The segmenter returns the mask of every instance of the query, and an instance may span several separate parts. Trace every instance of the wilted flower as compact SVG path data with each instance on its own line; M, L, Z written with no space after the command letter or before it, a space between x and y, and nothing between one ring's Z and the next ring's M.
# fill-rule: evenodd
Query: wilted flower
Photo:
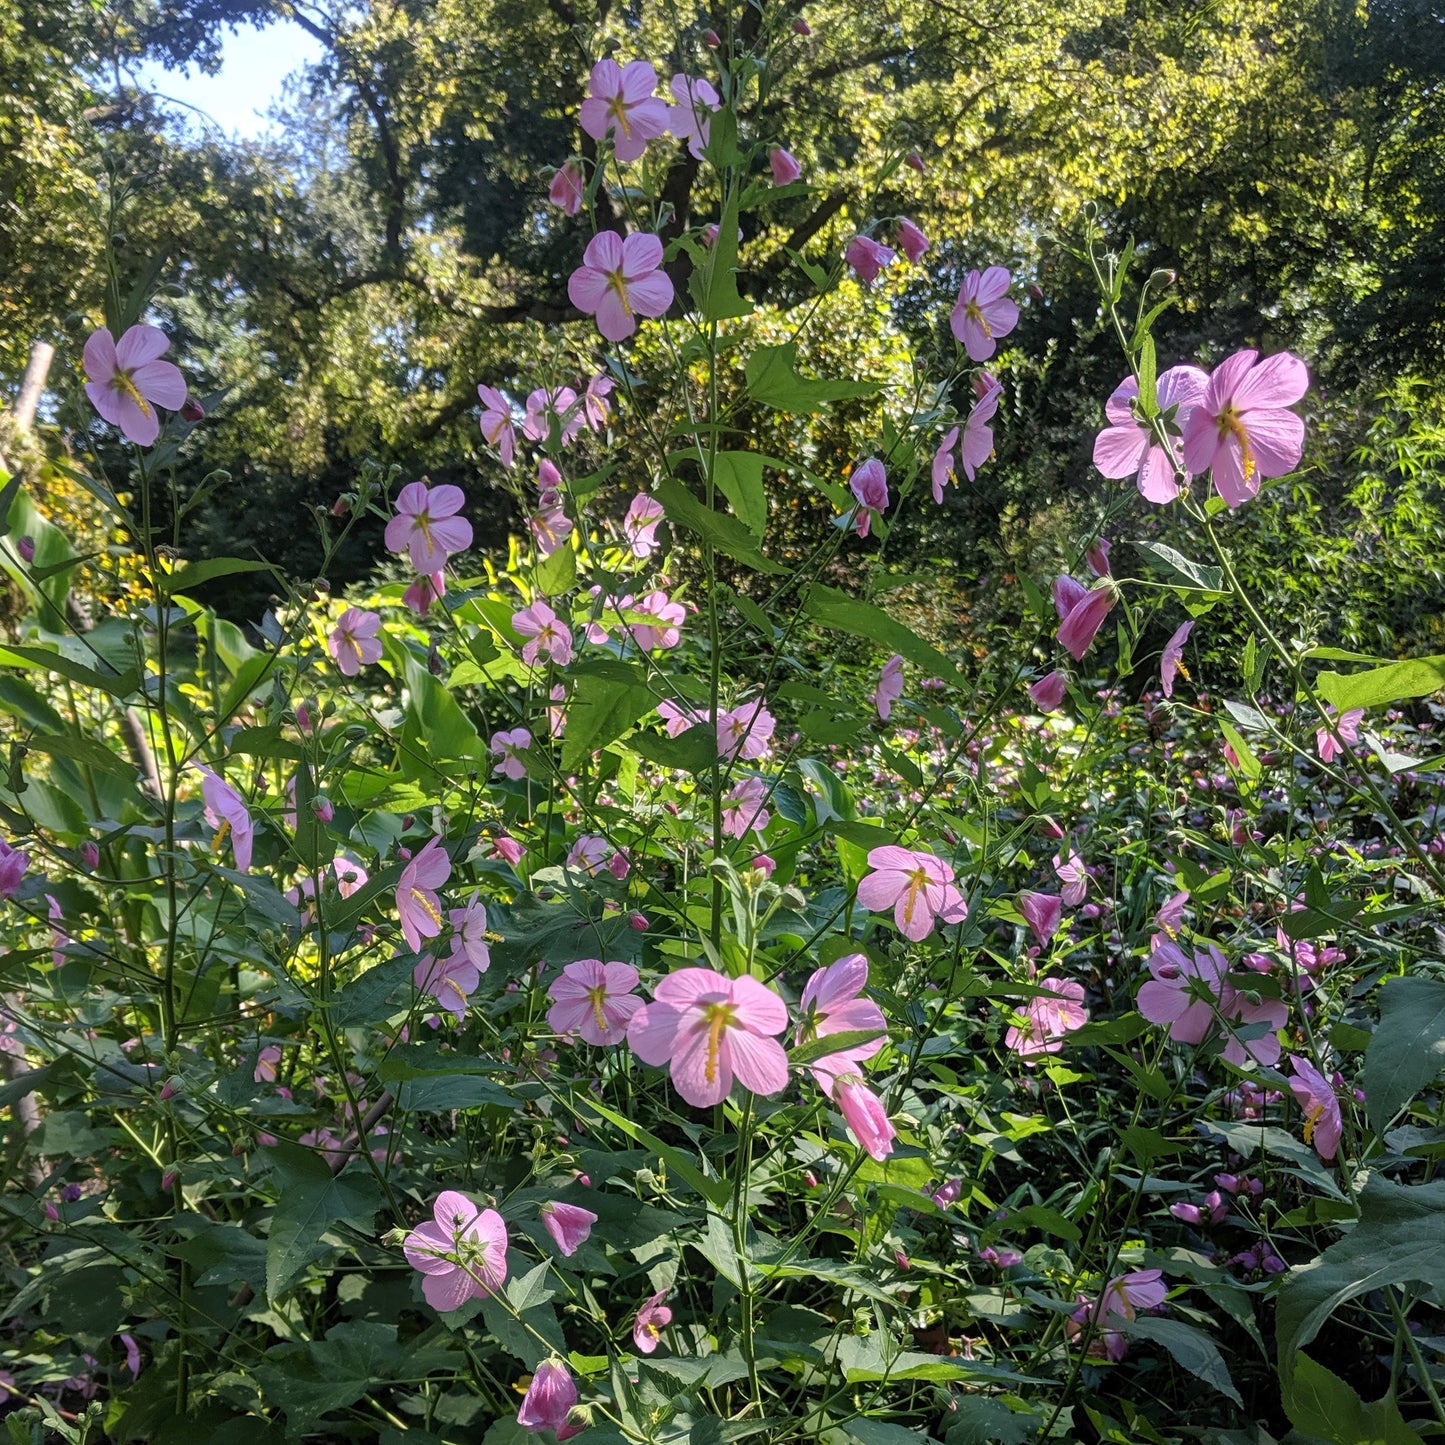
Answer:
M1062 915L1063 901L1060 896L1032 891L1020 892L1018 900L1020 911L1041 947L1047 947L1059 928Z
M1030 685L1027 690L1032 701L1044 712L1052 712L1060 706L1067 691L1068 678L1062 671L1055 670Z
M584 201L585 181L580 161L570 158L554 175L549 187L549 202L561 209L569 218L578 215Z
M881 517L888 507L890 501L886 471L881 461L876 458L869 458L854 471L849 480L850 489L858 503L856 522L857 535L862 539L869 536L873 519Z

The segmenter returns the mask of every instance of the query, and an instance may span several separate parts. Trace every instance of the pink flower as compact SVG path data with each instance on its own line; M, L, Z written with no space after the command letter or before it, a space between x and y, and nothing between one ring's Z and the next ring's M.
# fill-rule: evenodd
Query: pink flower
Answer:
M486 443L496 449L504 465L509 467L513 464L515 452L515 428L510 401L498 390L485 385L478 385L478 393L484 405L480 418L480 429Z
M584 200L585 180L581 164L577 159L569 159L555 173L550 184L548 196L550 203L560 209L569 217L578 215Z
M1096 578L1112 576L1109 558L1112 543L1105 537L1099 536L1086 551L1086 562Z
M668 736L674 738L702 723L700 716L689 708L665 700L657 705L656 711L662 719Z
M1185 468L1197 475L1212 469L1215 489L1232 509L1257 494L1262 479L1284 475L1298 464L1303 448L1304 422L1287 408L1301 399L1309 387L1309 373L1302 360L1285 351L1256 364L1257 352L1247 348L1226 359L1210 376L1206 390L1191 415L1182 439Z
M645 561L659 547L655 535L656 529L664 514L661 504L649 496L640 493L632 500L622 524L622 529L634 556Z
M836 1076L832 1081L830 1096L842 1113L848 1128L858 1143L874 1160L881 1161L891 1154L896 1133L880 1098L868 1088L859 1074L850 1072Z
M669 126L668 106L656 96L657 76L653 66L642 60L633 61L622 67L609 58L598 62L591 71L589 97L582 102L579 119L582 130L599 142L612 133L617 159L624 163L636 161L644 153L648 140L665 134Z
M575 841L567 854L565 862L566 867L579 870L590 876L598 873L613 850L605 838L598 835L581 835Z
M1063 903L1061 896L1031 891L1020 892L1018 900L1020 911L1041 947L1047 947L1057 932L1061 922Z
M406 485L397 496L396 515L387 523L384 540L390 552L407 552L415 569L422 574L433 573L445 567L451 554L465 550L473 540L473 528L467 520L456 515L466 502L461 488L448 484L430 488L421 481Z
M765 806L769 791L767 783L760 777L750 776L742 779L724 796L722 810L722 828L725 836L741 839L750 829L763 833L770 821L770 814Z
M498 1292L506 1278L507 1231L502 1217L494 1210L479 1211L470 1199L456 1191L443 1191L434 1204L433 1221L424 1222L406 1236L403 1248L409 1263L423 1274L423 1293L428 1303L440 1311L455 1311L469 1299Z
M855 235L845 248L844 259L854 270L865 288L870 287L881 271L891 264L896 257L896 252L865 235Z
M721 99L715 87L705 78L674 74L669 87L676 103L669 113L669 124L672 134L681 141L687 143L689 151L695 159L701 159L710 138L710 115L721 107Z
M1342 1136L1343 1125L1341 1108L1334 1085L1306 1059L1291 1055L1290 1060L1294 1075L1290 1082L1290 1089L1305 1115L1304 1138L1306 1144L1312 1144L1322 1160L1328 1163L1335 1159Z
M899 654L893 654L883 666L873 698L874 706L881 721L890 720L893 704L902 696L904 658Z
M776 721L761 698L724 712L717 720L719 756L726 759L752 761L762 757L769 751ZM680 731L693 724L690 719ZM666 704L661 704L657 710L661 713Z
M426 615L432 603L445 595L445 573L439 570L433 573L419 575L404 592L402 600L405 606L418 615Z
M84 345L83 360L88 379L85 390L102 419L119 427L128 440L139 446L150 446L157 440L160 424L156 406L178 411L185 403L188 388L177 366L159 359L171 345L165 333L156 327L140 324L130 327L116 344L108 327L95 331Z
M905 937L916 943L932 933L936 921L948 924L962 921L967 915L967 906L958 889L953 886L954 869L932 854L889 845L871 850L867 857L868 867L875 870L861 880L857 892L858 903L873 912L893 908L896 926Z
M0 839L0 900L14 897L18 891L29 863L29 855L25 852L15 848L5 840Z
M1137 1000L1138 1011L1153 1024L1169 1024L1169 1037L1177 1042L1196 1044L1203 1042L1213 1028L1216 1010L1227 987L1225 980L1228 965L1224 956L1213 944L1190 955L1173 942L1164 942L1150 954L1147 965L1152 978L1140 988Z
M639 1309L633 1326L633 1338L637 1349L643 1353L650 1355L656 1351L662 1329L671 1323L674 1314L664 1303L669 1293L666 1289L649 1297Z
M854 471L849 481L850 489L858 503L856 526L857 534L861 539L869 536L873 518L880 518L887 509L890 501L886 471L882 462L875 458L869 458Z
M568 296L579 311L595 315L599 331L608 341L619 342L636 331L636 316L662 317L674 301L673 281L660 268L664 252L663 242L655 235L635 232L624 238L612 230L596 234L584 252L583 265L573 272L568 283Z
M868 980L868 960L863 954L849 954L812 973L803 990L795 1042L798 1046L838 1033L875 1032L873 1040L853 1044L813 1061L808 1067L824 1090L830 1089L834 1077L844 1073L857 1073L862 1062L879 1053L887 1039L887 1022L878 1004L861 996Z
M550 557L573 531L575 527L560 505L544 510L530 519L528 524L538 550L543 557Z
M418 952L424 939L436 937L441 931L443 919L440 901L436 891L450 878L451 861L439 837L433 837L403 868L396 891L396 902L403 934L410 949Z
M448 911L448 921L453 931L450 964L463 957L480 974L490 967L490 953L486 938L487 916L485 906L480 902L478 890L474 890L465 907Z
M378 635L381 627L381 617L376 613L349 607L342 613L328 639L329 649L342 676L357 677L362 666L374 663L380 659L383 649Z
M520 728L496 733L490 739L489 750L503 760L493 767L493 773L500 773L511 780L520 780L526 776L525 762L521 755L531 747L532 737L527 729Z
M278 1069L282 1056L282 1048L278 1045L268 1045L259 1051L253 1073L254 1082L275 1082L278 1075Z
M732 979L706 968L681 968L661 979L654 990L654 1001L636 1011L627 1036L633 1051L646 1063L658 1066L670 1064L673 1083L683 1098L698 1108L714 1105L728 1096L735 1078L753 1092L768 1095L780 1092L787 1084L787 1061L783 1048L774 1037L788 1027L787 1007L776 993L749 975Z
M1044 712L1052 712L1060 706L1066 693L1068 680L1063 672L1055 670L1030 685L1027 690L1032 701Z
M1018 307L1006 294L1011 283L1010 273L1003 266L992 266L982 273L972 269L966 276L951 315L951 329L956 339L962 342L970 359L980 363L994 355L998 339L1012 332L1018 321Z
M1164 1303L1168 1291L1159 1269L1133 1272L1110 1280L1094 1312L1095 1321L1104 1322L1115 1315L1131 1321L1142 1311L1157 1309ZM1114 1362L1122 1361L1127 1351L1127 1339L1117 1330L1104 1328L1100 1335L1106 1356Z
M1066 855L1062 850L1053 859L1054 870L1062 885L1062 903L1070 907L1075 907L1082 903L1087 893L1089 875L1080 855L1071 848Z
M202 779L203 815L207 823L217 831L212 844L212 852L216 851L229 835L237 869L243 872L250 871L253 851L254 825L244 800L239 792L209 768L197 762L190 764Z
M413 971L413 981L418 992L430 995L441 1008L452 1014L459 1025L464 1019L470 994L478 987L481 973L464 953L455 953L442 962L430 954L422 954Z
M507 835L503 835L495 839L492 846L495 854L500 857L511 866L515 867L525 855L527 850L516 840Z
M1138 418L1133 405L1138 396L1138 382L1132 375L1119 384L1104 406L1109 425L1097 436L1093 451L1094 466L1108 479L1134 477L1139 491L1147 500L1160 505L1173 501L1180 493L1178 474L1183 471L1183 456L1178 434L1185 430L1208 385L1208 374L1192 366L1175 366L1157 376L1157 401L1171 431L1169 452L1158 442L1153 429Z
M930 244L928 237L912 220L906 217L900 217L898 225L898 241L899 247L911 263L916 264L920 262L924 254L929 250Z
M802 176L801 166L793 155L783 147L773 147L769 153L769 163L774 184L780 187L797 182Z
M1055 582L1054 597L1062 619L1057 635L1059 642L1077 661L1081 661L1092 645L1100 628L1115 602L1113 584L1106 580L1092 589L1085 589L1068 577L1062 577ZM1077 598L1065 613L1060 605L1060 583L1068 583L1076 592L1067 594Z
M634 993L639 976L635 967L626 963L584 959L567 965L548 990L554 1004L547 1014L548 1025L558 1034L579 1034L587 1044L611 1046L624 1042L633 1016L642 1006L642 999Z
M1183 669L1186 678L1189 674L1182 666L1182 657L1185 644L1194 626L1194 621L1190 620L1181 625L1173 634L1165 646L1162 654L1160 672L1162 688L1166 698L1172 697L1173 687L1176 674Z
M1247 1067L1249 1060L1271 1067L1278 1063L1282 1050L1277 1031L1287 1023L1289 1011L1288 1005L1279 999L1260 997L1256 1003L1247 996L1248 981L1237 974L1238 984L1228 980L1219 1004L1220 1013L1231 1034L1220 1055L1223 1059L1241 1068ZM1254 1037L1242 1038L1236 1030L1247 1030Z
M1170 939L1176 939L1183 925L1185 906L1190 896L1189 891L1180 891L1172 895L1159 910L1155 920L1158 926L1163 929Z
M512 625L522 637L529 639L521 650L522 661L535 666L543 652L555 665L564 666L571 662L573 655L573 634L546 603L540 601L513 614Z
M587 1426L567 1424L569 1416L578 1399L577 1386L565 1364L559 1360L549 1359L540 1363L527 1390L517 1416L518 1424L531 1433L552 1431L560 1442L583 1432Z
M637 646L644 652L669 649L677 646L680 640L680 627L686 620L686 610L681 604L671 601L664 591L652 591L634 605L633 612L656 617L661 626L645 623L630 623L628 629Z
M1021 1013L1023 1025L1010 1027L1005 1036L1005 1044L1027 1061L1040 1055L1057 1053L1061 1050L1063 1037L1088 1022L1088 1010L1083 1006L1084 986L1079 982L1050 977L1037 980L1037 986L1046 992L1030 1000Z
M1364 716L1364 708L1350 709L1336 718L1334 708L1329 705L1328 710L1339 738L1339 742L1329 728L1323 727L1316 730L1316 744L1318 755L1324 763L1329 764L1344 750L1341 744L1353 744L1359 742L1359 726Z
M970 482L975 480L976 470L987 462L993 454L994 441L992 428L988 424L996 414L1002 392L1002 384L994 380L983 392L970 410L962 434L961 459L965 475Z
M563 386L549 392L546 388L535 388L526 398L522 431L531 441L544 442L549 439L554 419L559 427L559 439L563 446L570 445L580 431L583 420L576 393L571 387ZM555 485L560 482L560 474L552 463L544 462L539 467L539 486L548 485L543 479L549 475L556 477Z
M563 1255L570 1257L588 1237L599 1216L591 1211L562 1201L548 1201L540 1205L540 1212L543 1224Z
M126 1357L126 1366L130 1370L133 1379L137 1378L142 1369L142 1360L138 1344L132 1335L128 1333L120 1333L119 1338L124 1348Z
M595 433L600 433L607 425L611 416L611 404L608 399L615 387L614 379L604 372L594 375L588 382L582 398L583 414L589 428Z

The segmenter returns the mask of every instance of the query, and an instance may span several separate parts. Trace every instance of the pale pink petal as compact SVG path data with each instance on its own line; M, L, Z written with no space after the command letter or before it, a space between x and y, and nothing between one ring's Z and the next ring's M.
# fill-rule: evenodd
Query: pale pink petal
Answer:
M594 236L584 251L584 265L607 274L622 270L624 255L624 243L622 237L614 231L603 231Z
M1131 421L1126 424L1110 426L1098 434L1093 451L1093 463L1103 476L1112 479L1120 479L1134 476L1138 473L1142 459L1149 446L1148 434L1136 423Z
M657 86L657 75L653 66L644 60L634 60L622 68L616 85L612 93L619 89L626 104L632 106L653 96Z
M123 394L113 388L106 382L89 381L85 385L85 390L94 407L103 420L115 426L121 425Z
M447 518L459 512L465 504L465 495L460 487L450 484L442 484L430 488L427 510L433 518Z
M128 439L139 446L151 446L159 435L159 417L154 407L142 408L130 395L121 395L118 408L119 417L117 423Z
M441 1312L450 1312L458 1309L478 1292L477 1287L471 1277L458 1266L454 1266L446 1274L425 1274L422 1284L424 1297L431 1306Z
M628 283L627 287L629 303L634 311L647 317L662 317L673 303L675 293L673 282L664 272L658 271Z
M635 332L637 324L636 320L615 290L608 286L595 310L595 319L599 331L605 339L615 342L622 341Z
M86 375L92 382L105 383L115 373L117 366L115 341L108 328L100 328L89 337L84 346L83 358ZM106 417L106 420L114 422L114 418Z
M663 243L657 235L644 232L633 232L622 241L620 268L625 279L630 282L635 278L656 270L661 264L664 253Z
M1211 375L1202 404L1208 412L1217 414L1227 402L1231 401L1257 357L1257 351L1246 349L1233 354L1218 366Z
M659 980L653 991L656 999L677 1009L685 1008L703 998L716 997L725 1000L730 996L734 981L713 970L702 968L683 968L670 973Z
M115 347L115 358L117 369L131 371L162 356L169 348L170 342L165 333L158 328L142 324L132 326L124 333Z
M1244 421L1259 473L1263 477L1282 476L1297 467L1302 453L1305 433L1305 422L1293 412L1284 410L1252 411Z
M1150 446L1139 468L1136 480L1140 492L1146 500L1161 505L1166 504L1177 498L1180 490L1174 467L1162 447Z
M978 282L974 295L981 309L1002 297L1007 291L1011 283L1011 274L1006 268L999 266L991 266L983 272Z
M645 1005L635 1013L628 1028L627 1041L633 1052L646 1063L662 1067L672 1056L681 1020L680 1010L665 1004L653 1003Z
M732 981L731 992L737 1007L737 1015L740 1022L758 1033L775 1034L782 1032L788 1025L788 1013L786 1005L776 993L760 981L747 975Z
M183 375L177 367L167 361L151 361L138 366L132 373L132 381L143 396L153 403L173 411L178 410L184 405L188 391Z
M1309 372L1304 362L1289 352L1281 352L1259 363L1239 382L1234 392L1235 405L1242 413L1258 409L1279 409L1288 407L1301 399L1309 389Z
M764 1037L741 1028L732 1028L727 1031L724 1045L731 1067L739 1081L754 1093L769 1095L782 1091L787 1085L788 1071L785 1051L775 1039Z

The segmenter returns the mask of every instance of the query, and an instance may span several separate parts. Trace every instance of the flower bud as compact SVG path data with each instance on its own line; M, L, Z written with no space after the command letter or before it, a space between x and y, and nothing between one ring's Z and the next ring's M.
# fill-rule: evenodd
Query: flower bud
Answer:
M33 538L27 534L17 539L16 548L22 560L28 564L33 562L35 555L35 543Z
M178 1172L173 1169L165 1172L162 1177L161 1182L161 1188L162 1192L169 1193L175 1186L178 1180Z
M628 920L629 927L635 931L642 932L647 932L650 926L649 921L644 915L639 912L634 912L629 915Z
M100 864L100 853L98 845L93 840L88 840L80 847L82 861L87 868L93 870Z
M181 415L184 420L193 424L197 424L205 419L207 414L202 405L192 396L188 394L181 408Z
M809 37L812 33L811 28L804 18L800 17L794 20L792 28L794 33L803 37Z
M705 35L705 43L709 49L715 50L721 47L722 42L721 38L715 30L709 29Z

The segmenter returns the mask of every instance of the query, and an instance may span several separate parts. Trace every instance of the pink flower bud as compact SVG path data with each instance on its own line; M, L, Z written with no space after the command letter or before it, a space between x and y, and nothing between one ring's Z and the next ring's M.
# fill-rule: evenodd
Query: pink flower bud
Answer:
M312 809L318 821L329 824L333 820L334 814L334 807L328 798L324 795L317 795L312 802Z
M173 1189L177 1182L178 1178L178 1172L174 1170L168 1170L163 1175L161 1181L161 1188L162 1192L168 1193Z
M720 230L718 224L711 223L704 227L701 236L702 244L709 249L716 243Z
M917 152L912 152L907 156L905 164L919 174L924 174L926 170L925 162Z
M17 539L16 548L22 560L28 564L33 562L35 555L35 543L32 537L25 535Z
M577 215L582 206L584 198L584 178L580 163L570 158L554 175L549 188L549 201L570 217Z
M202 405L192 396L188 394L181 408L181 415L184 420L193 424L197 424L205 419L207 414Z
M794 20L792 28L794 33L800 36L806 37L812 34L811 28L803 18L800 17Z
M765 879L771 879L776 867L775 861L769 855L761 854L754 857L751 861L750 868L763 874Z
M176 1079L172 1077L167 1079L160 1092L159 1097L160 1101L167 1101L176 1096L180 1091L180 1087Z
M804 1178L805 1186L810 1189L814 1189L819 1187L819 1181L816 1175L810 1170L805 1172Z
M774 147L769 154L769 162L775 186L783 186L799 181L802 173L800 164L787 150L780 147Z
M51 1222L59 1222L59 1213L57 1208L53 1202L47 1201L43 1207L43 1211L47 1219Z
M705 39L705 43L709 49L717 50L722 44L721 38L715 30L710 29L706 32Z
M351 501L344 495L338 497L331 507L331 516L341 518L349 515L351 508Z
M100 853L98 845L93 841L88 841L81 845L81 857L84 864L87 868L93 870L100 864Z
M638 912L632 912L628 918L628 926L635 931L642 932L648 931L650 924L646 916Z

